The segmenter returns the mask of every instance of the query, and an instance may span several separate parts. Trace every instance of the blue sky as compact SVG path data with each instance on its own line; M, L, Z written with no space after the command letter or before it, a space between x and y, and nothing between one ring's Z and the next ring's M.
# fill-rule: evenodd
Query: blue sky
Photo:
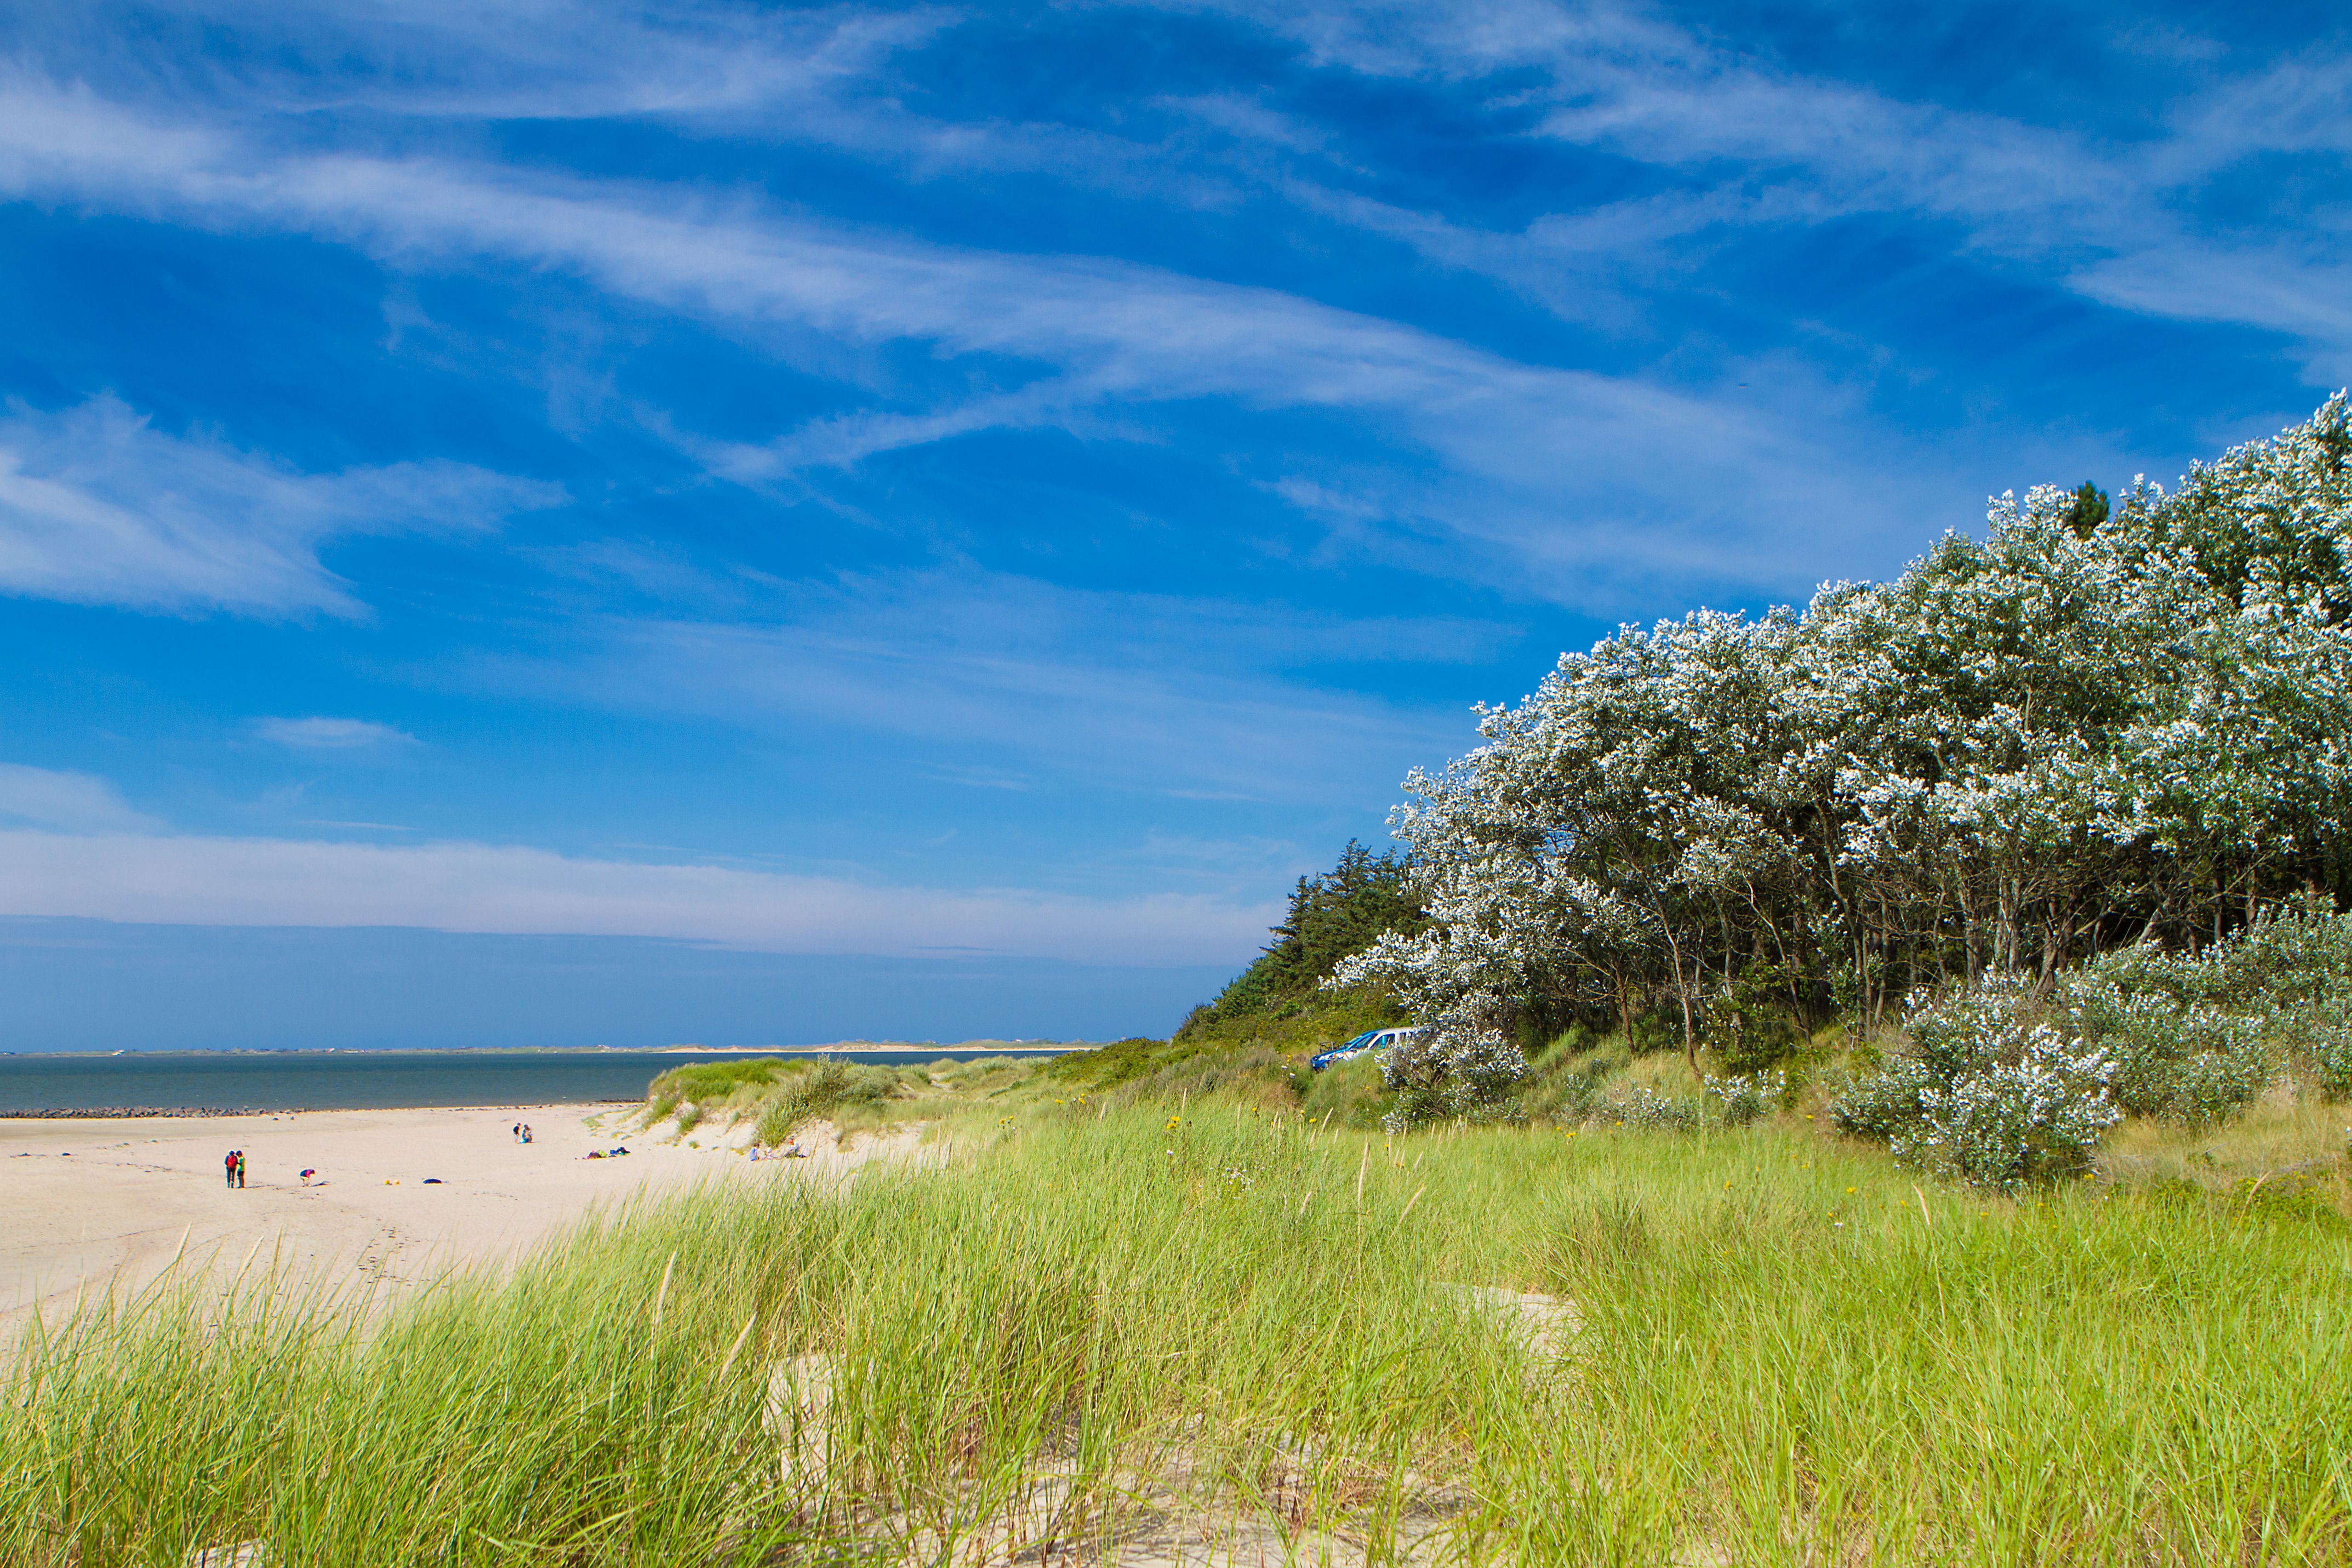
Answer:
M747 7L530 3L123 5L14 6L0 43L0 959L16 999L0 1046L745 1040L1160 1032L1255 950L1290 879L1381 830L1403 772L1467 747L1472 703L1522 695L1555 657L1626 619L1801 600L1820 579L1883 576L2007 487L2158 476L2300 418L2352 373L2352 37L2335 6L1582 7L1546 4Z

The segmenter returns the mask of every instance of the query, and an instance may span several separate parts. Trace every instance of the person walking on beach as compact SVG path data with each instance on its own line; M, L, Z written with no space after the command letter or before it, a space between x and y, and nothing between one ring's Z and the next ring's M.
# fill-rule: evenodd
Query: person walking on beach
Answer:
M511 1133L518 1144L523 1141L521 1124L518 1123L511 1129Z
M247 1160L244 1151L235 1151L235 1186L241 1190L246 1186L247 1168Z
M224 1161L226 1184L228 1188L234 1189L237 1186L238 1168L238 1155L236 1151L232 1150L226 1156Z

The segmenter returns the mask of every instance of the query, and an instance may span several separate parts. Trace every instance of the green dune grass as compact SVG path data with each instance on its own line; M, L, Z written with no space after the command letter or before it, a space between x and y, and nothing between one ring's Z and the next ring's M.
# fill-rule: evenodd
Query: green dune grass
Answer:
M1781 1124L1701 1134L1482 1129L1387 1140L1254 1107L1043 1105L967 1138L941 1168L868 1168L848 1187L714 1188L605 1218L500 1277L470 1275L373 1305L258 1271L228 1294L182 1281L132 1300L94 1301L21 1340L0 1381L0 1562L33 1568L187 1563L196 1549L263 1542L270 1564L602 1564L998 1561L1022 1550L1110 1551L1146 1510L1265 1521L1307 1561L1339 1552L1498 1563L2345 1563L2352 1251L2336 1209L2315 1197L2067 1190L2020 1204L1919 1186L1881 1156ZM1522 1330L1507 1297L1467 1286L1571 1300L1574 1330L1558 1342Z

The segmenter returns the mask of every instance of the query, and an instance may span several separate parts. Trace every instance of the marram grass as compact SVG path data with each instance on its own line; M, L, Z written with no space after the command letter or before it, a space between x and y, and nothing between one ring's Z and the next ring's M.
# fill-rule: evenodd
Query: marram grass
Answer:
M2013 1205L1919 1186L1878 1155L1780 1127L1700 1134L1505 1130L1370 1138L1216 1104L1184 1113L1066 1106L927 1169L868 1169L846 1190L733 1185L625 1211L542 1250L507 1277L467 1276L373 1306L258 1272L227 1296L190 1282L100 1302L21 1337L0 1383L0 1560L15 1568L188 1563L196 1550L257 1541L274 1565L602 1564L1000 1561L1012 1552L1114 1555L1140 1509L1267 1514L1303 1562L1336 1552L1539 1563L2352 1563L2347 1531L2352 1248L2332 1209L2072 1190ZM1559 1366L1465 1285L1573 1299L1578 1327ZM790 1465L793 1383L775 1368L820 1368L827 1387Z

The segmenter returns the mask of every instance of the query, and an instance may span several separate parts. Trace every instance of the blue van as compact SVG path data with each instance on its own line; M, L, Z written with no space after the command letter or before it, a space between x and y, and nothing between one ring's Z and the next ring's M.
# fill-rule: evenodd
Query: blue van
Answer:
M1368 1030L1312 1058L1309 1066L1318 1071L1336 1063L1352 1059L1368 1051L1382 1052L1409 1037L1418 1037L1423 1030L1412 1027L1398 1027Z

